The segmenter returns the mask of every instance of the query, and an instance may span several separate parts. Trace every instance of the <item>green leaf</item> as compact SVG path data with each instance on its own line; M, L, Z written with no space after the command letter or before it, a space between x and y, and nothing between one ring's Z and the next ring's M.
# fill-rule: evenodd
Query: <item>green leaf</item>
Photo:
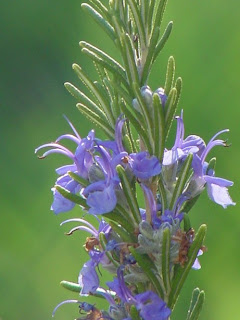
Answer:
M146 275L157 292L160 296L162 298L164 298L164 292L160 282L155 274L154 275L155 266L151 259L150 259L148 255L144 254L140 254L136 252L136 251L133 247L129 247L129 249L135 259L143 271Z
M112 72L115 76L118 75L118 76L121 80L127 89L129 86L126 77L125 69L115 60L104 52L98 48L84 41L81 41L80 44L81 47L87 49L87 51L82 50L82 52L84 52L90 56L93 60L100 64L107 69Z
M121 43L122 41L123 48L126 54L125 63L125 68L127 72L129 77L130 85L135 82L138 86L139 88L139 77L137 68L135 60L135 55L134 51L135 51L132 45L132 42L128 34L122 34L121 39Z
M108 9L106 8L100 0L89 0L89 3L90 1L92 7L102 15L105 19L107 21L110 23L111 21L111 16Z
M140 0L140 4L141 18L143 22L144 27L146 28L148 16L149 5L149 1L141 0ZM145 29L145 34L147 34L146 31Z
M120 52L122 59L124 63L124 67L126 74L127 79L129 86L128 93L132 98L133 96L133 92L131 86L132 80L131 70L129 67L128 55L126 47L124 36L125 28L122 22L119 17L120 16L114 15L113 14L112 19L113 24L116 34L117 38L115 41L115 43Z
M79 284L67 281L64 281L64 280L60 282L61 286L62 286L66 289L71 291L74 292L80 293L81 289L81 286Z
M72 193L68 190L58 185L55 185L56 190L65 198L75 203L84 207L84 209L88 209L88 205L86 203L86 199L83 198L77 195Z
M166 189L164 185L164 183L162 179L162 178L161 174L160 177L158 181L158 189L160 194L161 200L161 211L163 214L165 210L168 206L166 191Z
M190 210L195 204L199 198L201 194L199 194L193 198L190 199L186 201L185 202L181 208L181 212L183 212L188 213Z
M158 94L154 93L153 96L154 119L154 147L155 147L154 151L154 155L158 157L160 161L161 163L162 161L164 152L165 134L165 123L163 107L161 101L161 100Z
M125 85L126 86L128 86L128 84L125 78L125 72L123 75L120 69L115 65L105 58L100 57L100 56L93 51L85 47L83 47L81 51L89 57L96 63L107 69L109 71L115 76L119 78Z
M163 281L165 288L166 296L170 291L170 252L171 236L169 228L165 228L163 232L162 247L162 273Z
M99 117L99 116L86 106L82 104L79 103L76 105L79 111L87 118L101 128L104 132L109 138L114 140L115 138L115 133L113 128L105 121Z
M157 1L155 0L149 0L148 19L147 17L147 27L146 34L149 36L150 35L152 31L153 15L155 5ZM161 26L156 26L159 27ZM153 31L154 33L154 30Z
M198 296L193 308L187 319L188 320L198 320L202 309L205 298L205 294L204 291L201 291Z
M158 56L161 51L164 47L171 33L173 25L173 23L174 22L170 21L167 26L161 38L157 44L155 48L154 56L153 57L153 61L155 61L155 60Z
M118 174L120 179L123 191L127 201L128 205L131 210L133 216L137 226L140 223L141 219L140 211L135 193L134 192L128 179L128 177L124 169L121 165L118 165L116 168Z
M79 78L86 86L99 102L108 120L113 127L115 126L115 122L110 108L109 103L105 98L102 92L98 90L98 89L91 80L82 69L81 67L76 64L73 64L73 69L76 73Z
M191 229L191 223L189 217L187 213L184 213L183 219L184 223L184 231L187 232Z
M210 170L215 170L216 162L216 157L212 158L208 163L208 166L206 172L206 174L208 174Z
M132 99L133 95L132 93L132 98L129 93L130 92L128 92L123 88L120 86L118 82L113 82L115 81L111 82L111 84L113 87L118 93L125 101L129 106L132 106Z
M63 281L60 282L60 285L64 288L73 292L75 292L80 293L80 292L82 288L79 284L63 280ZM91 293L91 295L96 297L99 298L105 299L105 297L101 294L106 292L106 290L104 289L98 288L95 293ZM107 290L108 293L112 295L113 298L115 295L115 293L109 290Z
M170 56L168 62L166 76L165 84L164 89L166 95L168 96L173 84L175 72L175 61L173 56Z
M177 90L177 94L175 104L176 104L176 108L177 110L178 102L179 102L182 89L182 78L180 77L178 77L176 81L175 86Z
M144 128L143 129L142 124L136 116L131 113L135 111L134 110L130 111L126 106L124 103L121 106L123 112L129 120L130 122L138 133L142 140L146 148L151 155L153 151L146 132Z
M171 292L170 292L168 305L172 310L174 307L176 302L184 283L188 275L201 247L202 247L203 243L206 233L207 228L206 225L201 225L197 233L193 242L190 247L188 254L188 259L185 264L184 267L179 267L174 275L174 279L173 277Z
M94 81L93 84L94 86L101 96L109 110L111 115L113 118L114 119L111 108L111 95L110 97L109 92L108 90L102 81ZM115 124L115 121L114 122Z
M188 315L186 320L189 320L189 317L197 301L198 297L200 293L200 289L199 288L195 288L192 293L192 296L189 309L188 311Z
M158 0L154 1L156 2L153 14L153 20L152 18L153 23L152 24L152 29L153 31L156 27L160 27L163 17L164 12L166 7L167 1L167 0Z
M89 181L83 178L77 174L73 172L69 171L66 173L73 179L81 185L81 186L86 187L90 184Z
M113 25L117 39L115 40L115 42L119 47L122 51L121 42L121 37L122 35L125 31L125 27L119 16L115 11L113 15L112 13L112 19ZM116 40L117 40L120 42L116 42Z
M149 76L150 74L151 66L153 62L153 58L155 53L156 42L157 43L160 31L160 28L157 27L154 31L150 40L150 42L148 48L147 56L144 64L142 67L143 69L141 77L141 84L142 86L146 84Z
M145 49L146 41L145 32L143 22L139 8L137 3L136 0L127 0L128 3L131 9L133 17L135 22L137 34L139 35L140 45L141 49L143 50Z
M199 288L195 288L193 291L192 296L190 307L188 311L187 320L197 320L199 317L205 298L205 296L204 291L200 291L200 289Z
M117 122L117 118L120 116L121 112L120 105L121 98L119 95L118 91L113 88L112 83L115 82L119 86L121 85L118 79L114 77L115 78L111 81L105 78L104 81L105 86L108 88L109 92L112 96L112 100L111 105L112 112Z
M144 100L140 91L139 86L137 83L133 83L133 86L134 92L137 98L143 117L144 122L142 125L147 128L147 132L149 141L152 146L153 146L154 142L153 137L154 126L153 125L153 120L151 116L150 111L147 105Z
M70 93L73 96L80 102L85 105L99 116L101 119L106 120L107 120L107 118L105 114L93 101L77 88L73 85L70 83L66 82L64 85L65 87Z
M136 235L135 237L133 233L130 233L123 228L123 226L113 221L109 221L109 224L112 228L120 237L123 241L123 242L130 243L137 243L137 240Z
M137 152L136 151L136 149L133 150L134 147L133 142L130 138L129 135L125 134L123 137L123 141L124 149L129 153Z
M137 320L141 320L141 317L139 316L139 312L137 311L136 306L132 305L131 305L130 309L130 313L131 319Z
M115 33L113 28L103 17L100 13L87 3L83 3L81 6L83 10L91 16L98 24L109 36L114 42L116 38Z
M177 94L177 90L176 88L172 88L167 99L165 107L165 138L167 139L172 123L173 120L176 112L177 107L176 100Z
M130 233L134 233L134 229L135 229L132 223L129 222L129 213L125 211L124 210L118 203L113 212L107 213L102 216L105 217L121 225Z
M173 193L171 202L169 208L172 211L180 195L182 194L187 182L189 178L191 167L193 156L193 154L189 154L185 161L184 162L180 170L180 171L176 185Z
M136 153L137 151L137 146L134 139L130 125L130 121L127 119L125 123L126 125L126 130L127 134L124 136L123 140L125 148L126 149L128 153Z

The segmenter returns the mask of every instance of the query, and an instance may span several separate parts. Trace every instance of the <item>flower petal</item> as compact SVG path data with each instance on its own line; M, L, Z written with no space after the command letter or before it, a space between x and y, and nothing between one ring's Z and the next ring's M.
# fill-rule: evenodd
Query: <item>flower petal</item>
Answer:
M229 205L235 205L235 203L234 203L229 195L228 190L226 187L223 187L219 185L210 183L207 183L207 188L208 194L211 200L222 206L224 208L225 208Z

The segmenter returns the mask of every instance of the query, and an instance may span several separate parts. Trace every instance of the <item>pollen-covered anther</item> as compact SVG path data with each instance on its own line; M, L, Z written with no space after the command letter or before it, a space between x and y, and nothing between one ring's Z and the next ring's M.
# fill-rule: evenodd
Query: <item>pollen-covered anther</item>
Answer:
M95 237L87 237L86 240L84 247L87 252L88 252L94 249L95 246L99 245L99 240Z
M228 143L228 140L225 140L224 143L224 147L231 147L232 143Z
M41 160L41 159L45 159L47 157L45 156L37 156L37 158Z
M124 156L121 160L124 164L128 164L129 161L129 157L128 156Z
M175 261L174 263L179 264L180 264L183 268L188 259L188 252L191 245L193 241L195 234L194 229L192 228L190 228L187 232L183 231L180 228L177 232L176 235L172 237L172 240L180 243L178 256Z

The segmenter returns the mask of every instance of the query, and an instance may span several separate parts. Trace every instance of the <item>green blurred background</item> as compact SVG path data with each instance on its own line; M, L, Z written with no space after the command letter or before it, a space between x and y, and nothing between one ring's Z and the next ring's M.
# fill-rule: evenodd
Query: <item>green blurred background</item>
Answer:
M75 234L70 238L63 235L68 228L60 227L59 223L66 218L79 215L78 211L56 216L49 210L52 199L50 188L56 180L55 167L68 163L62 156L53 156L43 161L38 160L34 154L35 147L52 140L62 133L70 132L68 126L62 115L66 114L84 137L92 125L83 119L75 107L75 100L64 90L63 83L69 81L82 87L70 67L73 62L79 63L94 76L93 69L88 60L80 52L78 45L79 40L87 40L110 52L115 50L97 26L81 12L79 0L43 0L39 1L21 0L1 1L0 9L1 57L0 96L1 163L0 300L0 320L36 320L51 319L51 313L56 304L65 299L78 297L59 286L59 282L64 279L76 281L80 269L86 257L82 245L85 235ZM217 175L236 181L230 191L234 201L239 202L239 132L239 102L240 4L235 0L194 0L170 0L164 21L174 20L174 32L154 68L150 83L153 89L163 85L166 62L169 55L173 54L177 63L177 75L183 76L184 88L179 108L184 107L186 134L195 133L201 136L207 141L218 131L224 128L230 128L229 140L232 144L231 149L217 148L213 151L218 158ZM204 194L191 213L193 226L197 228L201 223L207 223L208 229L206 244L208 250L201 259L202 269L198 272L192 271L185 286L173 320L185 319L192 289L197 286L205 290L207 299L201 319L210 320L239 319L239 295L240 275L239 269L240 217L237 206L225 210L210 201ZM58 310L55 319L72 319L79 316L75 305L67 305Z

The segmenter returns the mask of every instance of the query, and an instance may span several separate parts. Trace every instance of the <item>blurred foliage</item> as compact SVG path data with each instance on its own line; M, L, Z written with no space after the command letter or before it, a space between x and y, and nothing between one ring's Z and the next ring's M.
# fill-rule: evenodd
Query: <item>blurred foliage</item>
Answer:
M12 0L1 3L0 29L2 33L1 40L0 110L1 150L1 193L0 298L0 320L27 319L51 319L51 313L56 304L65 299L78 297L59 286L61 280L77 281L78 272L86 258L82 245L86 236L75 233L72 237L63 236L68 227L59 227L59 223L66 218L79 215L79 211L55 216L49 209L51 202L50 188L56 179L55 168L66 163L66 159L60 156L50 157L44 161L39 161L34 154L34 148L43 143L53 140L59 135L69 131L68 125L61 114L66 114L84 137L92 126L84 120L74 106L75 102L62 86L66 80L81 86L70 68L73 62L79 63L94 76L93 68L79 51L78 42L86 39L111 52L115 50L104 37L98 27L84 15L80 8L80 0L56 0L48 1ZM214 149L217 157L217 176L222 176L235 181L235 186L229 189L234 200L238 203L239 193L239 120L240 113L238 92L240 67L239 60L240 44L239 39L240 21L239 17L240 3L235 0L213 0L209 1L169 0L165 21L174 20L174 33L155 66L150 83L154 90L163 84L166 65L169 54L174 54L177 64L177 74L183 77L184 88L180 106L184 108L184 115L186 134L194 133L200 135L207 141L220 129L227 128L231 130L228 138L232 145L230 149ZM201 223L208 223L208 233L206 244L208 250L201 259L202 269L198 272L192 271L180 300L173 320L185 319L192 289L197 286L206 291L206 302L201 318L207 320L239 319L239 289L240 277L238 268L240 261L238 250L240 234L240 220L238 206L225 210L213 203L204 195L191 213L193 223L196 228ZM72 319L78 316L75 305L67 305L58 310L55 319Z

